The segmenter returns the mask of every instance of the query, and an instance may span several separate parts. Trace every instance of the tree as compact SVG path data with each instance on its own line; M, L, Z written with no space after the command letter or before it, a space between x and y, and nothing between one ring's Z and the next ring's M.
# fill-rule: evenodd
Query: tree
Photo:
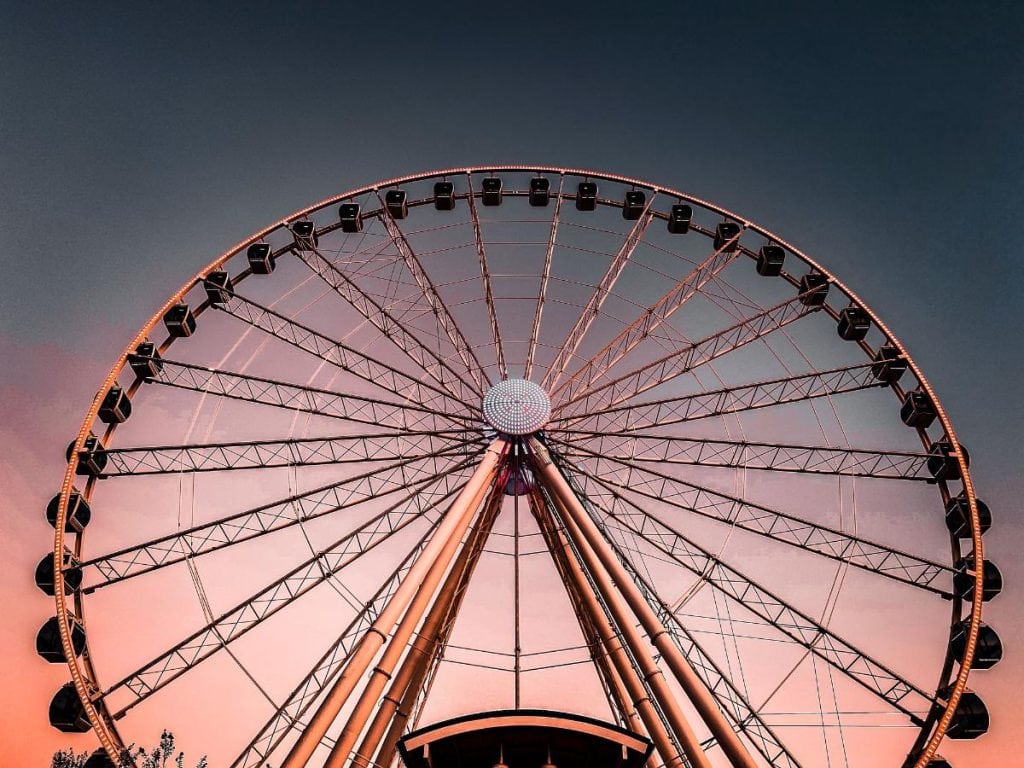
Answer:
M75 754L73 750L60 750L54 754L52 759L51 768L82 768L89 755L89 752L84 752L79 755Z
M164 730L161 735L159 745L147 752L145 748L130 745L122 755L118 764L120 768L184 768L184 753L179 751L175 755L175 742L172 732ZM54 754L50 768L84 768L89 757L88 751L77 755L73 750L61 750ZM196 768L207 768L207 757L203 756L196 765Z

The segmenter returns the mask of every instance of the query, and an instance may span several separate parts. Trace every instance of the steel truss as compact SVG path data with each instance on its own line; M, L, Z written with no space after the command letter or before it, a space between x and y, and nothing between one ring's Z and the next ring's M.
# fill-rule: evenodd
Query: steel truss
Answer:
M636 464L631 461L611 458L590 451L580 450L576 453L594 466L586 475L616 497L632 494L752 532L770 539L836 560L948 597L949 593L934 584L940 577L951 578L953 569L938 563L790 514L709 489Z
M608 371L618 362L668 320L672 315L697 294L723 270L731 264L741 252L733 247L739 238L739 233L717 249L704 261L698 265L591 359L581 367L553 391L553 396L571 402L575 396L592 388L596 382L607 377Z
M683 348L645 365L635 371L594 387L571 399L562 401L555 408L555 412L563 418L581 414L589 414L601 409L611 408L676 378L786 326L818 309L803 305L798 297L794 297Z
M690 421L864 390L885 385L874 376L871 364L860 364L822 371L796 374L682 396L613 407L574 416L554 416L553 421L557 426L549 431L556 432L571 428L572 433L582 430L607 430L617 423L625 432L668 426Z
M337 512L352 509L362 504L402 491L408 491L403 501L412 501L416 494L435 483L446 484L471 462L462 450L408 458L358 475L250 509L232 514L84 561L81 568L97 570L101 578L85 587L91 592L122 580L165 567Z
M654 218L650 208L654 200L653 196L646 204L644 210L634 224L622 245L612 260L574 325L563 341L551 366L541 382L542 387L554 391L560 379L579 347L590 326L599 314L602 306L612 291L615 284L629 260L642 240L644 233Z
M378 217L385 227L393 245L397 250L444 334L451 343L470 375L477 390L482 393L489 381L483 367L452 316L436 287L413 250L405 235L391 216L382 212ZM377 191L377 197L383 211L384 205Z
M892 451L730 440L703 439L640 433L622 434L574 430L570 434L573 442L560 440L563 449L571 455L580 444L580 450L607 459L644 464L678 464L821 474L890 479L932 480L926 469L929 454L920 452Z
M281 440L264 440L168 446L123 447L97 452L106 458L107 464L99 477L106 478L115 476L271 468L275 467L354 463L406 458L428 458L460 445L468 451L474 444L483 447L482 439L467 431L405 431L388 434L363 434Z
M461 373L452 369L442 356L428 347L383 306L361 288L317 249L296 249L296 254L302 262L328 285L338 293L343 300L357 311L419 366L441 387L450 392L463 402L475 402L483 396L481 385L466 380ZM466 371L473 378L474 371Z
M593 505L619 528L637 536L756 616L866 688L916 724L923 724L923 715L931 708L931 697L922 689L836 635L812 618L722 560L649 512L621 496L602 489L593 476L574 467Z
M419 519L425 518L431 526L437 523L437 507L457 490L445 485L420 492L390 507L304 562L147 663L103 692L103 699L126 689L133 696L112 715L116 719L163 687L317 586L323 583L394 534Z
M405 393L410 401L436 411L453 412L466 418L471 418L469 407L465 402L454 399L443 389L426 383L337 340L331 338L236 293L230 301L213 306L274 337L306 352L389 393Z
M351 421L356 423L419 430L443 430L461 426L460 418L442 412L403 403L348 394L220 369L212 368L166 359L160 361L162 368L156 376L146 379L155 383L238 400Z

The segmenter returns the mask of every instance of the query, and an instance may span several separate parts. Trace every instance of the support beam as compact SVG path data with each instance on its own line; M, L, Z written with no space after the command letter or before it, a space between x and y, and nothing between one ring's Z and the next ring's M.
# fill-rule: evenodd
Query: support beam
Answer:
M570 401L578 394L586 391L597 381L607 376L610 369L670 318L678 310L738 257L743 251L736 246L739 237L745 230L744 226L734 237L725 242L701 263L697 265L683 278L607 345L552 392L552 399ZM565 391L565 398L559 396Z
M732 764L738 768L758 768L753 759L699 678L673 642L653 610L624 570L605 540L552 460L546 448L534 438L530 438L529 444L540 476L564 506L568 515L566 522L567 532L573 537L579 536L578 548L597 578L598 583L611 607L622 614L622 618L615 617L623 631L633 629L617 600L619 593L625 599L702 718L708 726ZM667 691L662 703L675 728L677 718L680 722L679 734L684 749L695 766L709 765L703 751L688 725L673 704ZM655 689L660 698L659 686L655 680Z
M458 563L466 559L462 556L471 550L471 541L452 536L438 557L432 564L401 621L391 637L381 658L377 663L362 690L355 706L335 743L325 764L325 768L344 768L358 737L363 731L399 661L408 648L416 628L420 623L454 557L457 561L452 571L460 567ZM483 501L489 489L493 498L500 500L502 492L498 485L481 487L469 504L469 508L475 512ZM492 501L481 515L481 526L489 526L493 522Z
M629 697L664 766L668 768L680 768L686 764L661 717L648 690L653 678L647 672L652 666L656 675L656 668L648 657L648 670L635 669L626 649L622 644L619 633L612 628L604 610L570 544L563 531L558 528L552 514L543 504L534 510L538 514L538 522L556 562L565 564L568 577L567 585L579 595L588 614L594 618L594 626L600 638L603 648L625 686ZM551 497L554 503L558 505L558 498ZM566 514L560 508L560 514Z
M374 190L381 207L380 219L406 267L416 283L434 318L435 324L443 331L465 366L473 382L481 392L486 390L490 383L486 374L472 347L464 336L437 288L424 268L420 259L413 249L406 236L392 216L385 211L386 205L378 190Z
M589 605L586 596L579 588L577 575L572 568L579 565L570 557L572 553L568 543L554 525L554 521L549 511L545 508L542 494L535 487L530 494L530 507L556 567L565 586L594 663L605 683L611 704L615 707L630 729L641 734L644 728L636 702L631 698L625 682L618 672L612 660L609 647L616 638L612 635L600 605ZM606 631L603 635L600 626L603 622ZM638 692L644 693L637 680ZM651 759L647 765L654 767ZM666 743L670 743L665 732Z
M632 400L643 393L656 388L768 335L820 309L803 305L797 295L699 340L683 346L635 370L576 395L570 400L560 400L553 411L561 418L598 412Z
M559 347L559 351L542 380L542 386L549 392L554 391L579 347L590 326L597 317L605 301L612 291L623 270L642 240L644 233L654 218L651 208L656 195L652 194L641 215L635 222L622 245L610 263L587 303L580 313L573 327Z
M549 283L552 260L560 222L560 213L563 200L564 174L560 178L558 192L555 199L555 205L541 277L536 307L534 314L523 377L529 380L533 371L539 335L539 331Z
M480 220L476 205L471 174L467 174L467 185L469 190L467 196L474 233L474 237L488 314L500 381L508 378L508 369L500 333L500 326L498 320L490 270L488 265Z
M499 487L492 495L465 545L461 550L423 624L409 648L409 651L379 705L371 723L359 746L352 755L352 766L373 766L372 757L377 750L388 726L399 718L404 726L405 719L399 711L400 704L411 684L418 682L414 689L418 691L448 621L457 612L452 610L460 603L501 506L503 494Z
M508 449L507 440L499 437L489 446L476 470L442 520L437 530L409 573L405 581L354 650L352 657L282 764L280 768L303 768L325 735L400 617L416 595L432 567L447 554L446 563L450 561L455 549L448 546L449 542L457 544L468 528L476 510L473 501L478 498L486 487L492 485Z
M886 386L873 375L871 362L828 370L788 375L784 377L744 383L682 396L599 409L591 413L567 418L554 414L547 432L612 431L622 434L637 430L657 428L727 414L748 412L753 410Z

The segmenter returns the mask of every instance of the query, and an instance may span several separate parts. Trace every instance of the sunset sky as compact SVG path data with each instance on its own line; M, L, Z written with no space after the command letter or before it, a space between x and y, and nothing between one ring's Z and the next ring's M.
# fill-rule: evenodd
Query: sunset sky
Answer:
M1024 152L1024 13L1015 3L860 3L826 11L811 3L776 9L684 3L602 3L501 13L470 2L428 5L248 4L244 13L200 4L109 6L4 4L0 10L0 388L5 502L0 508L0 573L2 577L0 766L43 765L58 747L92 748L91 736L71 737L49 727L45 709L68 670L42 661L34 652L34 633L54 608L32 583L32 569L53 543L43 510L62 480L64 449L110 365L139 326L198 267L271 221L332 194L404 173L471 164L516 163L595 168L663 183L718 203L769 227L834 271L887 321L928 375L970 452L976 487L995 515L986 543L1008 586L984 613L1007 647L1003 663L970 679L989 707L993 727L983 739L942 749L958 766L1017 765L1024 750L1024 730L1016 723L1024 638L1023 568L1022 375Z

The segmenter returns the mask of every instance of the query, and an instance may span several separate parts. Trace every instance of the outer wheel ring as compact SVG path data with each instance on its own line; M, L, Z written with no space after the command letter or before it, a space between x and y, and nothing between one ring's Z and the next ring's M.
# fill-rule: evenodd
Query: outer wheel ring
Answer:
M747 229L774 241L822 275L869 314L870 319L907 360L909 369L934 405L943 433L953 446L959 445L952 423L930 383L907 350L875 312L828 270L776 234L718 205L677 190L630 177L587 170L549 166L499 165L459 167L401 176L344 192L292 213L230 248L189 279L152 315L118 357L90 405L76 437L60 491L53 547L56 615L65 618L67 609L62 568L68 505L78 464L78 456L97 419L103 397L127 365L128 357L158 326L165 313L207 276L250 245L261 240L274 231L329 206L383 188L438 177L495 172L525 172L584 177L629 185L672 197L745 224ZM982 615L983 570L979 568L975 573L965 654L954 680L949 681L954 659L947 655L938 688L949 686L944 708L933 707L912 752L914 768L923 768L933 758L954 716L972 666ZM58 620L61 642L71 675L86 714L104 749L111 755L124 750L124 744L111 718L92 698L99 685L87 654L80 660L74 653L70 628L66 620ZM957 460L970 513L973 550L976 562L984 562L984 550L977 501L970 472L962 452L957 450L949 455ZM963 616L963 600L953 599L953 621ZM84 611L80 592L73 595L75 613L82 618ZM108 445L117 425L108 426L101 439ZM89 500L96 480L89 479L82 494ZM960 555L958 540L952 539L954 561ZM76 535L75 554L81 551L82 536ZM169 337L158 347L161 353L173 342ZM921 432L923 441L928 448L928 437ZM203 311L205 305L197 307L196 314ZM129 394L139 385L136 381Z

